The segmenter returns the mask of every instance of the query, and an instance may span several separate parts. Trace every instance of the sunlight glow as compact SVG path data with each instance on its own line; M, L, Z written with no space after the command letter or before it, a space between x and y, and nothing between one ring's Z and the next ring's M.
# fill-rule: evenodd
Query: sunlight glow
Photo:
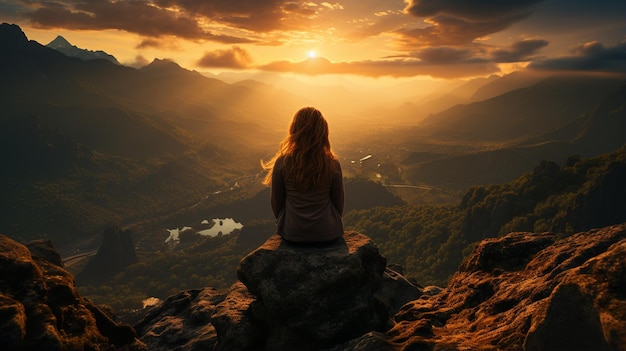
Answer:
M317 56L316 52L312 50L310 50L309 52L308 50L307 56L310 58L316 58Z

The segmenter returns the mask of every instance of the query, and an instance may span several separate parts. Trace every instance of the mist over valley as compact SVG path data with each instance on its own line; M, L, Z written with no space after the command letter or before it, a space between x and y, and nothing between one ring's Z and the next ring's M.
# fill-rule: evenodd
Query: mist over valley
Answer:
M174 61L157 59L137 69L108 59L71 57L28 38L17 25L0 25L0 141L1 179L0 232L21 242L44 238L51 240L64 258L85 254L84 259L73 260L67 269L76 276L81 294L124 311L141 308L141 302L150 296L163 299L183 288L210 286L225 289L235 282L238 261L275 232L267 188L261 185L263 174L259 161L272 158L295 111L305 105L320 109L329 121L332 145L341 161L346 191L345 227L372 237L389 261L405 267L405 275L419 284L444 286L479 240L518 231L551 231L563 236L626 221L623 178L626 162L626 79L623 74L597 74L526 69L511 73L463 79L330 77L251 72L202 73L184 68ZM99 258L84 271L105 241L102 233L115 233L109 253L133 251L136 255L114 271L102 271L107 261ZM210 220L227 218L243 225L232 233L202 236L214 223ZM168 244L169 230L180 229L177 246Z

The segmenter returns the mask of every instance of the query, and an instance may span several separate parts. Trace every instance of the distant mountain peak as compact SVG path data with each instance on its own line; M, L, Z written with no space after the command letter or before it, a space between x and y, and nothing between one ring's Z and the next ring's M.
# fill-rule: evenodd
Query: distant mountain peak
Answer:
M46 46L57 50L61 48L76 48L76 46L74 46L67 41L63 36L59 35L55 38L55 39L48 44Z
M192 71L182 67L177 63L169 59L160 59L156 58L149 64L139 69L146 73L160 75L173 75L181 74L197 76L203 76L196 71Z
M152 69L160 69L158 70L167 69L182 69L182 67L175 62L169 59L161 59L155 58L151 63L143 67L143 69L151 70Z
M78 48L77 46L71 44L70 42L60 35L58 35L55 39L46 45L46 47L56 50L66 55L66 56L75 57L83 60L104 59L116 64L120 64L114 56L107 53L101 50L94 51L85 49Z

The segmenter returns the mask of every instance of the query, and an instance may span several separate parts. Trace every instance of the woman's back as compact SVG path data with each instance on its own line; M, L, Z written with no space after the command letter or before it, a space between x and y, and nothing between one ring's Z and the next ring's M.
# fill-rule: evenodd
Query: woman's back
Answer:
M306 191L299 190L297 184L288 179L284 179L281 173L282 159L279 158L274 170L276 174L272 184L272 199L284 199L284 202L274 200L273 209L278 211L277 222L277 232L287 240L296 242L317 241L326 241L335 239L343 235L343 228L342 217L344 198L341 169L337 161L338 171L328 181L317 189Z
M298 111L294 117L289 130L289 135L281 144L280 150L270 162L263 164L266 169L270 170L264 183L271 184L271 206L277 221L277 232L286 240L297 242L315 242L333 240L343 235L342 215L344 202L344 193L341 166L331 150L328 135L328 126L326 121L318 110L308 107Z

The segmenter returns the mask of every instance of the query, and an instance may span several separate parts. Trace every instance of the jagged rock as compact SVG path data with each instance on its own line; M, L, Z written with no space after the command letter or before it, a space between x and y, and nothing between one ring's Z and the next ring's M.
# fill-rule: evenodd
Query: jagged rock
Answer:
M375 296L386 308L387 315L392 316L399 311L402 306L408 302L419 298L423 293L423 289L415 285L406 279L402 274L402 269L397 265L387 265L383 274L383 282L375 294Z
M135 338L134 330L129 326L117 324L91 301L81 297L75 288L72 275L59 265L58 254L49 241L40 241L28 245L34 248L35 253L31 253L27 247L3 235L0 235L0 345L7 350L114 350L118 349L129 350L145 350L145 346Z
M211 316L215 310L217 305L225 299L227 293L211 288L186 290L169 297L163 302L149 310L146 317L133 327L141 337L141 341L145 343L150 351L189 350L214 350L217 342L216 330L211 323Z
M279 236L273 236L241 261L238 273L242 281L235 283L226 293L210 289L184 291L173 296L148 311L146 317L134 327L150 350L217 350L221 351L256 350L315 350L349 340L371 331L383 331L392 326L391 316L405 303L420 296L421 289L410 283L400 274L401 268L397 266L385 267L386 260L380 255L377 247L367 236L354 232L347 232L342 240L330 246L293 246L283 242Z
M268 350L302 349L326 347L349 340L372 330L382 331L388 328L389 309L376 295L383 283L386 261L370 238L355 232L347 232L340 240L328 246L290 245L275 234L267 242L242 259L238 268L238 277L258 301L253 316L264 323L268 333L266 345ZM385 296L389 292L380 292Z
M227 351L238 350L263 349L266 331L261 324L252 317L252 310L256 302L255 298L241 282L236 282L230 289L225 299L217 305L214 312L211 317L211 322L217 331L217 335L218 341L216 350Z
M333 351L392 350L466 350L470 349L514 351L557 350L579 351L588 350L623 350L626 343L626 223L578 234L562 239L551 233L512 233L501 238L484 240L477 246L447 287L441 293L431 296L424 294L420 298L405 305L395 317L396 325L386 333L371 333L334 348ZM362 345L378 345L371 348Z
M25 244L32 256L37 256L59 267L63 267L63 264L61 256L56 250L53 245L51 240L40 239L31 241Z
M436 286L427 286L422 289L422 295L431 296L433 296L440 293L443 289L443 288Z
M98 250L97 254L90 260L84 268L77 276L78 282L100 282L109 278L131 264L136 263L137 259L132 234L129 230L125 230L115 227L108 227L104 230L102 243Z
M241 280L224 293L211 290L187 291L174 296L152 311L137 330L152 350L303 350L352 351L464 350L472 349L512 351L559 350L603 350L622 351L626 342L626 223L563 238L551 233L512 233L504 237L485 240L478 245L446 288L428 287L423 290L406 281L395 266L387 266L372 241L362 234L347 232L343 242L327 247L290 246L275 236L242 260L238 272ZM393 315L393 306L411 297L393 318L394 325L388 330L383 317ZM345 320L357 324L359 332L342 325ZM13 323L13 330L20 330L20 323ZM367 320L355 322L355 315Z
M541 307L535 314L529 331L525 339L524 349L528 351L555 350L559 349L570 350L587 350L606 351L610 349L604 337L599 314L593 305L593 301L589 297L582 293L581 289L577 284L563 283L555 288L546 305Z

